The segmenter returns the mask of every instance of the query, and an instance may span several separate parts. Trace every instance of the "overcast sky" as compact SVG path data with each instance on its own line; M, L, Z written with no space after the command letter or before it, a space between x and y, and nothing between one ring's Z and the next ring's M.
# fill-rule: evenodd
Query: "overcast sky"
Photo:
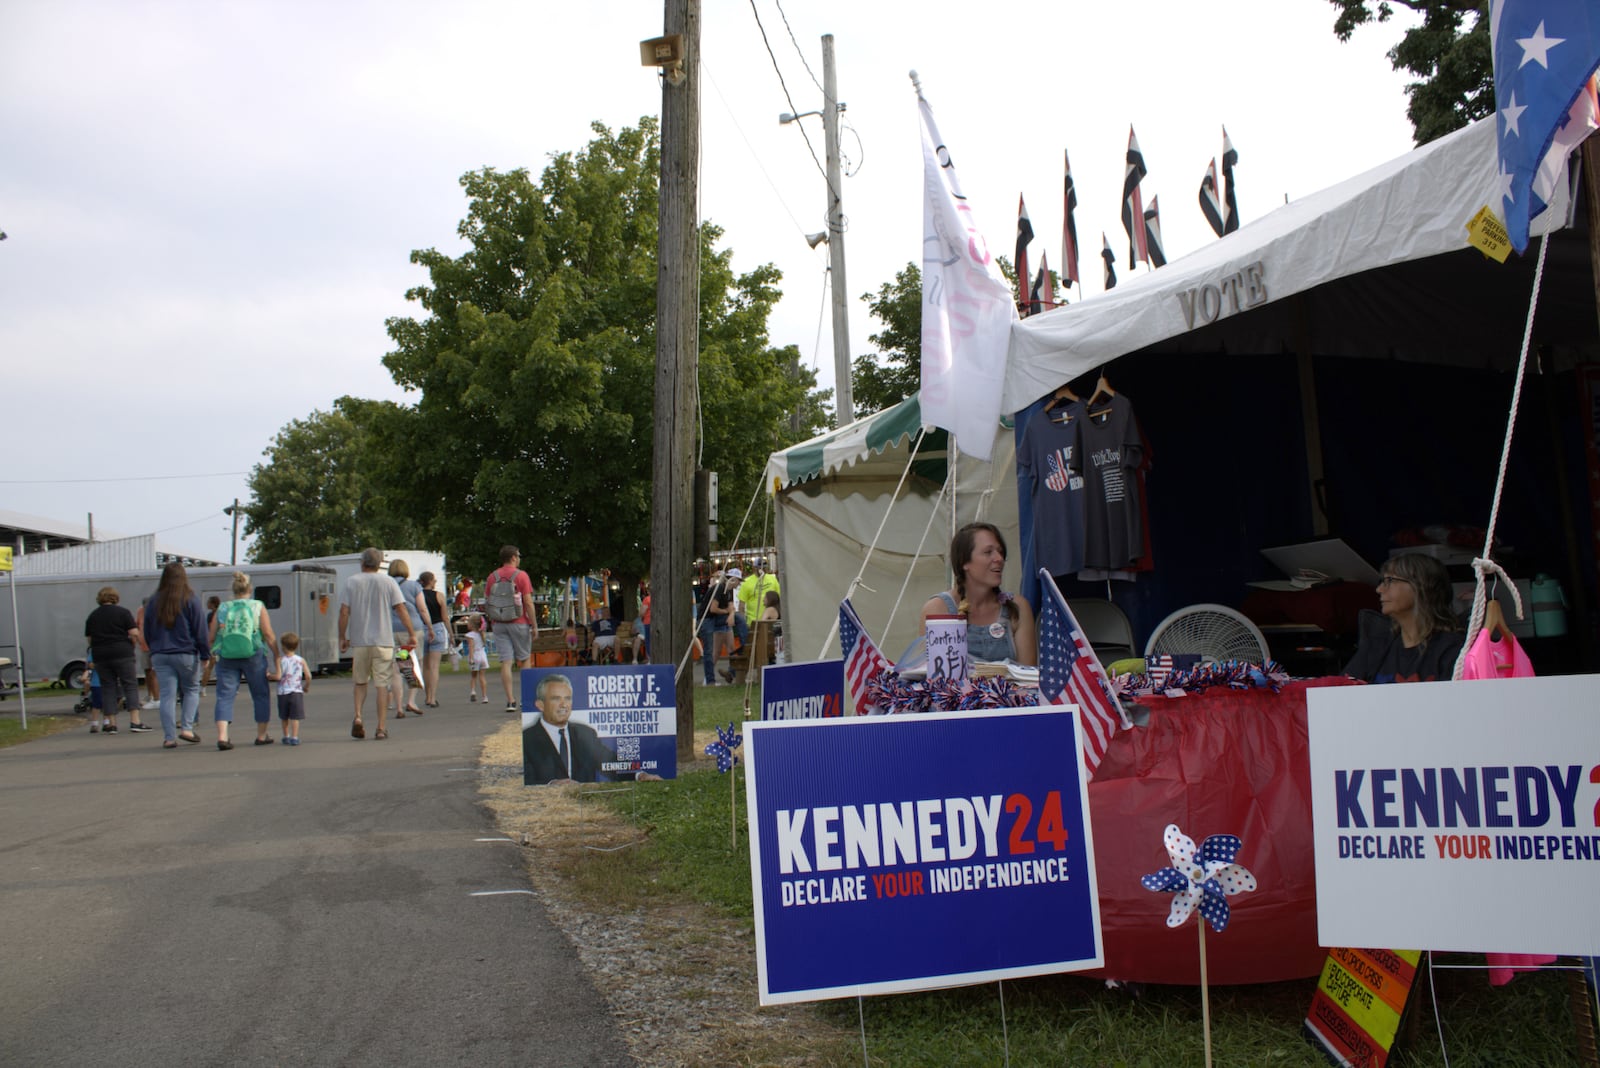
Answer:
M466 210L458 176L481 166L541 170L552 153L582 148L596 119L615 129L661 110L657 74L639 65L638 41L662 33L662 3L437 2L10 0L0 25L0 356L5 372L0 508L81 524L92 511L97 534L147 533L184 552L227 560L231 528L221 509L248 492L245 477L280 428L345 394L404 400L382 366L388 316L420 314L403 293L427 279L407 258L424 246L459 253L454 227ZM906 72L916 69L983 231L1010 256L1018 193L1026 195L1040 251L1059 269L1062 149L1070 152L1079 200L1077 224L1089 297L1100 289L1100 231L1127 257L1118 211L1128 126L1136 127L1172 260L1212 238L1195 201L1199 180L1226 127L1240 155L1237 195L1246 222L1409 149L1403 82L1384 57L1403 23L1370 27L1342 46L1330 31L1336 8L1323 0L1160 0L901 4L787 0L788 27L775 0L703 0L702 217L720 224L740 270L771 261L785 273L770 341L796 345L827 387L833 384L831 329L825 313L827 248L808 249L803 235L824 229L825 183L796 125L779 126L779 112L821 107L821 34L834 34L844 123L846 242L852 353L868 352L877 325L858 298L921 256L921 163L915 96ZM821 158L821 121L802 119Z

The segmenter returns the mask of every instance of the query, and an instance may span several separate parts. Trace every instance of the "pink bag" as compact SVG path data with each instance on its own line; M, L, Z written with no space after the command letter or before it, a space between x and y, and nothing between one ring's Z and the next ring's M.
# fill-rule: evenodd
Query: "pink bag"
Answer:
M1497 641L1491 635L1491 628L1486 627L1479 632L1468 652L1462 674L1462 679L1480 679L1533 677L1535 673L1529 659L1514 636L1508 631L1501 631Z
M1535 675L1531 662L1515 638L1508 630L1500 629L1497 641L1493 635L1494 627L1485 627L1478 634L1468 652L1463 668L1462 679L1487 679L1531 677ZM1519 971L1536 970L1537 966L1553 962L1556 958L1552 955L1487 953L1485 958L1489 966L1489 979L1492 987L1507 984Z

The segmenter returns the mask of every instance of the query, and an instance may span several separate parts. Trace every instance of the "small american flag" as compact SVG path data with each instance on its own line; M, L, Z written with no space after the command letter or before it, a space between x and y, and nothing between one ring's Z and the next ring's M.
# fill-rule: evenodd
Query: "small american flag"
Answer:
M867 699L867 684L889 666L865 631L850 602L847 598L841 603L839 628L846 686L857 715L867 714L871 706Z
M1080 706L1085 762L1091 777L1104 755L1115 732L1127 725L1124 716L1101 682L1104 672L1082 630L1071 613L1048 571L1041 569L1042 602L1038 627L1041 697L1053 704L1075 703Z

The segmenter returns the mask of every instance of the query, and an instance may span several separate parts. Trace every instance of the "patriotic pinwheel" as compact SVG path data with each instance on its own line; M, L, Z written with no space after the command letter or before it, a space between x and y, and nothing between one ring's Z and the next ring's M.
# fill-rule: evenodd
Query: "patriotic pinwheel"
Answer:
M1210 835L1199 847L1174 824L1168 824L1162 837L1172 865L1140 878L1145 889L1157 892L1175 892L1167 922L1168 927L1181 926L1196 908L1216 933L1222 932L1229 922L1230 910L1225 897L1256 889L1256 880L1249 870L1233 862L1243 843L1238 836L1226 834Z
M705 746L705 753L716 758L718 770L724 773L731 771L736 759L735 750L742 745L742 735L736 731L734 723L730 722L726 729L720 726L716 728L718 740Z

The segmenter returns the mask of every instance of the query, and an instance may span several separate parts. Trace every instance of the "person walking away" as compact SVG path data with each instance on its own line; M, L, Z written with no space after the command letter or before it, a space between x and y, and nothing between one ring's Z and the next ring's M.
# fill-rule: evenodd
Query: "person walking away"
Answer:
M484 631L485 621L483 615L477 615L471 619L466 635L470 673L469 680L469 702L477 703L481 691L483 703L487 704L487 682L488 658Z
M154 672L166 679L161 689L160 715L166 749L176 749L178 740L193 744L201 741L195 730L198 716L201 664L213 657L200 600L190 586L182 563L174 561L165 565L156 591L141 608L137 616L144 642L148 647Z
M281 652L278 661L277 701L284 745L295 746L300 745L300 727L305 715L305 696L309 688L310 669L304 658L298 655L299 638L294 632L286 632L279 641Z
M375 547L367 547L361 553L361 572L347 579L341 590L338 629L341 653L351 651L353 659L353 692L354 716L351 733L356 740L365 738L363 708L368 684L376 685L375 703L378 720L374 740L387 739L385 697L392 683L395 635L391 623L390 613L397 608L406 627L410 643L415 646L417 636L398 585L390 576L379 573L383 553Z
M85 620L85 635L89 643L91 661L100 672L103 687L102 698L107 714L102 729L104 733L116 733L116 700L120 696L129 713L129 732L147 732L153 729L142 722L137 667L137 641L140 636L134 614L120 604L120 597L115 587L107 586L97 592L97 606ZM104 693L107 682L111 693Z
M202 669L202 675L200 683L200 696L204 698L207 686L211 685L215 662L214 658L205 662ZM212 595L207 598L206 605L206 621L207 633L209 633L215 613L221 602L217 595Z
M409 577L409 565L401 558L389 563L389 576L396 581L404 599L407 616L416 619L415 628L407 628L397 610L391 612L391 625L396 647L396 669L392 692L397 718L404 718L407 713L422 715L422 710L416 705L416 694L422 687L418 656L422 648L414 638L408 646L400 636L404 630L414 635L421 633L425 639L428 628L428 619L420 584Z
M500 565L485 581L486 600L485 609L488 619L493 625L499 651L501 679L505 695L507 713L517 713L521 710L513 691L513 664L518 671L532 666L532 642L539 634L530 577L517 566L520 560L520 552L514 545L504 545L500 551Z
M236 697L241 680L247 685L252 699L257 746L271 744L275 740L270 736L271 706L268 682L279 678L276 666L278 648L265 607L261 601L251 598L252 584L248 574L236 570L231 580L234 599L220 605L210 627L211 648L218 659L216 671L217 696L213 711L218 733L218 750L234 748L228 737Z
M439 708L438 685L442 656L451 647L449 606L445 598L436 587L436 576L431 572L424 571L419 580L426 633L423 649L422 678L424 689L424 704L430 708Z

